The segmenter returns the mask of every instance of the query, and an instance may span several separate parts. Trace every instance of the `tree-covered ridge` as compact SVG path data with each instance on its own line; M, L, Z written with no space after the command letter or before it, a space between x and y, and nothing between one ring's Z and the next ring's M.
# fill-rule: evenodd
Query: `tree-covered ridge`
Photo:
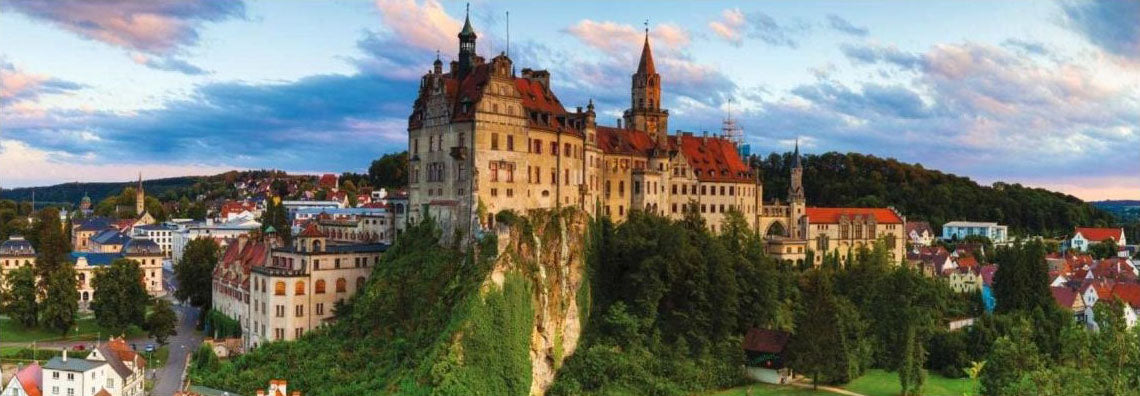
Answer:
M1109 226L1119 222L1111 214L1070 195L1037 188L999 182L989 186L981 186L969 178L927 169L918 164L910 164L863 154L830 152L824 154L803 156L804 171L803 180L807 200L811 206L870 207L894 206L911 220L927 220L938 231L943 223L956 220L994 221L1010 226L1011 233L1053 237L1069 235L1076 226ZM773 154L757 160L763 178L765 200L784 199L792 162L791 154Z

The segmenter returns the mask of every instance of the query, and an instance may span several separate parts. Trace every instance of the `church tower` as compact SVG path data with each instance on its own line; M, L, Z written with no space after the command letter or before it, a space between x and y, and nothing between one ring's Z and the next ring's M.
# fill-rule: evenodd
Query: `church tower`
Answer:
M461 80L473 69L476 63L476 42L477 36L471 25L469 15L469 3L467 6L467 14L464 25L458 36L460 44L458 62L458 78Z
M668 111L661 109L661 96L660 75L656 72L648 37L648 28L646 28L645 39L637 71L632 75L631 98L631 107L624 112L624 121L629 128L646 131L655 142L664 143L668 130L667 125Z
M798 139L797 139L793 156L793 166L791 170L788 192L788 200L792 217L792 224L794 224L790 229L789 236L794 239L803 239L807 236L806 223L800 220L805 216L806 200L802 183L802 178L803 170L801 162L801 157L798 148Z
M136 190L136 215L140 216L144 213L145 209L145 196L142 183L141 171L139 174L138 184Z

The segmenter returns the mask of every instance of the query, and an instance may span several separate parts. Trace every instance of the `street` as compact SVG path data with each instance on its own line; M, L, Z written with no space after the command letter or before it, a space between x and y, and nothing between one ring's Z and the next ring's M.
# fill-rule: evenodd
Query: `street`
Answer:
M195 331L195 323L197 322L198 310L189 306L175 305L174 309L179 318L177 329L177 335L169 339L169 358L165 367L152 374L155 382L151 395L160 396L169 396L180 390L188 359L191 354L198 348L202 341L202 336Z

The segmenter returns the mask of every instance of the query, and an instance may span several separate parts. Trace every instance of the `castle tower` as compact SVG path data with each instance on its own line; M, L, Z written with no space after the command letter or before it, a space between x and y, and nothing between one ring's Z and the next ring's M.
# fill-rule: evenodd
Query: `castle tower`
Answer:
M460 43L458 62L458 76L460 80L468 73L472 70L476 62L476 42L477 36L471 25L469 17L469 3L467 6L467 14L464 25L458 36Z
M668 110L661 110L661 96L660 75L656 72L651 49L648 39L648 28L646 28L644 43L637 71L632 76L630 109L626 110L624 114L624 122L629 128L646 131L655 141L663 143L668 130L667 125Z
M800 224L801 220L805 213L806 201L802 183L802 175L803 171L800 154L798 148L798 139L797 139L793 156L793 166L791 172L787 198L789 203L792 219L789 232L789 236L794 239L801 239L806 237L806 224Z
M145 196L143 188L141 173L140 171L136 193L136 215L140 216L144 213L145 209Z

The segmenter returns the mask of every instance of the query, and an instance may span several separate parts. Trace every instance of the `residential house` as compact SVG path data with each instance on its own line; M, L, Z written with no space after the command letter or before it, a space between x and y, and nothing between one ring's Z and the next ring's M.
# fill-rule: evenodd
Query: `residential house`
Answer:
M929 223L925 221L910 221L906 223L906 234L909 245L924 246L931 246L935 238L935 235Z
M68 357L68 352L65 348L61 356L54 357L43 365L42 374L43 391L46 395L53 396L123 396L120 383L108 372L107 362Z
M1122 246L1127 244L1123 228L1106 228L1076 227L1074 234L1068 241L1069 248L1083 252L1088 250L1090 245L1096 243L1104 243L1110 241L1114 242L1117 246Z
M145 395L144 382L146 360L136 352L121 338L111 338L108 342L99 344L87 357L88 361L105 362L108 369L106 373L107 380L104 388L113 395L132 396L141 396Z
M29 365L18 369L16 373L9 381L0 395L7 396L39 396L43 395L42 388L42 374L43 374L41 366L37 362L33 362Z

